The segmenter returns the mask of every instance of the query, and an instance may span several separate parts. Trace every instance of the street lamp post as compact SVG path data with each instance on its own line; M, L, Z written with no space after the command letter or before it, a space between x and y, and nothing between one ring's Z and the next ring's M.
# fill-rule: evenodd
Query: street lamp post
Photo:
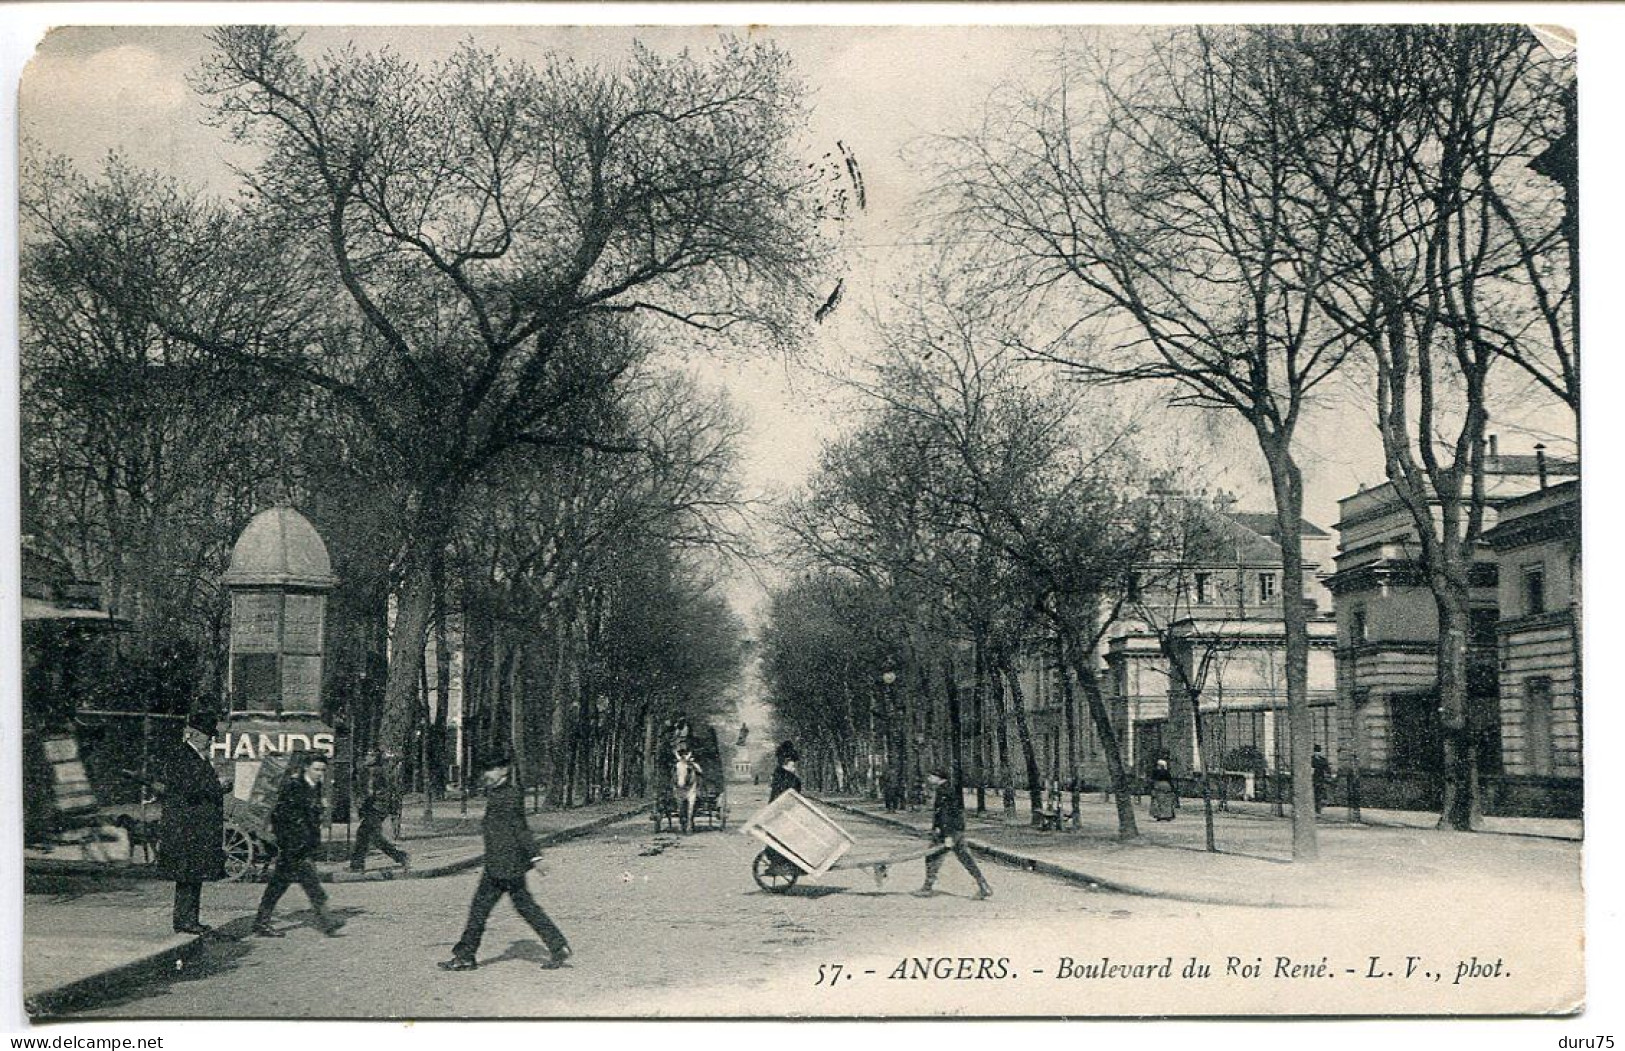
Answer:
M880 677L885 714L885 724L882 729L886 739L887 793L888 798L884 801L888 810L893 809L901 781L900 772L906 768L906 757L904 753L904 738L895 727L894 698L894 688L897 678L895 670L888 665L882 671ZM895 750L890 746L897 744Z

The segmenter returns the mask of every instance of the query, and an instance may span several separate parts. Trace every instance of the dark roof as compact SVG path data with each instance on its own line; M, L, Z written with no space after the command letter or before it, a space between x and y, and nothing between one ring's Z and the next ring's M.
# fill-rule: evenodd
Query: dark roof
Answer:
M1238 524L1278 543L1277 519L1274 513L1225 512L1228 517ZM1301 535L1306 537L1321 536L1329 536L1329 533L1306 520L1301 520Z
M1575 499L1579 497L1580 481L1577 477L1569 480L1549 485L1518 496L1497 501L1496 506L1499 514L1504 518L1508 511L1545 500L1560 500L1568 498L1571 491Z
M1485 458L1485 475L1535 475L1540 471L1539 457L1531 454L1501 454ZM1579 476L1578 463L1572 459L1548 456L1544 458L1547 475Z

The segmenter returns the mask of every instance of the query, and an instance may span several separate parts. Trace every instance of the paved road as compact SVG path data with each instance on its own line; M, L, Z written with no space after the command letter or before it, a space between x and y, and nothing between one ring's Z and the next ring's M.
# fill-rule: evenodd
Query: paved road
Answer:
M1002 866L986 866L997 893L985 903L972 900L973 882L950 859L937 897L913 898L922 865L911 863L878 889L865 872L839 872L785 896L762 893L750 879L750 863L759 846L731 829L684 836L654 833L646 822L634 820L548 851L548 874L530 879L539 900L571 938L576 955L563 970L543 970L546 952L505 902L493 916L477 972L438 972L460 928L477 876L336 886L333 903L351 920L342 938L325 939L310 926L300 890L283 902L288 938L218 940L178 978L141 985L87 1017L235 1018L638 1017L662 1016L1117 1015L1180 1013L1515 1010L1523 981L1451 981L1457 961L1429 956L1455 916L1216 906L1107 893ZM1487 961L1505 955L1521 970L1579 931L1559 921L1544 930L1508 912L1508 923L1484 928L1471 947ZM207 890L206 915L244 934L258 887L217 885ZM901 852L919 841L854 818L843 818L865 856ZM1099 978L1062 978L1067 961L1098 964L1104 958L1115 967L1170 963L1169 977L1130 969ZM130 894L167 895L160 883L102 900L87 894L84 908L106 907L110 924L136 916ZM1277 955L1313 970L1331 946L1328 974L1279 976ZM1414 980L1392 976L1407 953L1424 957ZM1180 974L1193 956L1213 969L1208 978ZM735 799L735 813L750 813L756 800ZM1263 975L1225 974L1256 962ZM1538 994L1551 1004L1551 982L1541 981ZM1382 977L1365 977L1374 954Z

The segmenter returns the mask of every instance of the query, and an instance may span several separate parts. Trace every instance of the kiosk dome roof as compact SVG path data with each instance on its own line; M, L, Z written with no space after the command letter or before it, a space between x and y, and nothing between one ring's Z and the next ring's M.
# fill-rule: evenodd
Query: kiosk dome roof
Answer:
M325 543L309 520L289 505L278 505L259 513L247 525L236 542L224 581L229 586L276 586L327 589L336 583Z

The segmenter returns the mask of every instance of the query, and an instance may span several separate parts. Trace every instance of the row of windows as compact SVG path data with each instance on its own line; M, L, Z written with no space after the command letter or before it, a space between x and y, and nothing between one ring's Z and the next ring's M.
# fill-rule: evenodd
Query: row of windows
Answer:
M1215 605L1222 601L1215 579L1221 575L1213 572L1197 572L1193 574L1191 592L1193 600L1197 605ZM1263 604L1275 601L1277 594L1277 575L1273 572L1258 572L1255 578L1256 603ZM1142 598L1141 589L1142 583L1140 574L1130 574L1128 586L1128 597L1130 601L1138 601Z

